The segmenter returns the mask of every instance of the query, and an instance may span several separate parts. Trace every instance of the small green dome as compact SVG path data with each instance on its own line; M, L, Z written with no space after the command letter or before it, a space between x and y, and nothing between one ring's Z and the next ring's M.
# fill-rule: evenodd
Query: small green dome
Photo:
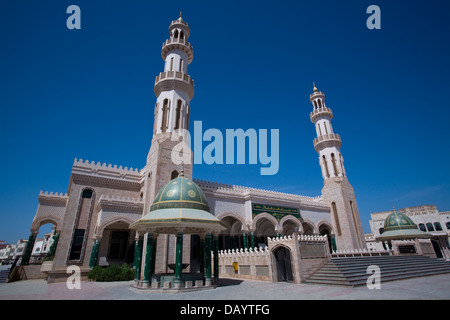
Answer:
M397 212L394 207L394 210L386 219L384 223L384 231L390 231L406 229L418 229L417 225L408 217L402 213L398 212Z
M162 187L156 196L152 205L150 208L150 212L161 209L177 208L198 209L210 212L210 208L208 204L205 196L201 188L190 179L181 176L172 180Z

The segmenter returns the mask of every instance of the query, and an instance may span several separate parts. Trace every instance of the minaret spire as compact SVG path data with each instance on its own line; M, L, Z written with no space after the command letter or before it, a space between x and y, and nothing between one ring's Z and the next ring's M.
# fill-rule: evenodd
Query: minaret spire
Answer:
M361 249L366 248L364 234L361 223L355 196L353 188L348 181L343 159L340 149L342 143L340 135L334 133L331 123L333 116L332 110L325 105L325 94L318 90L313 81L313 92L310 96L310 101L313 106L313 110L310 114L310 119L315 125L317 137L314 141L314 147L319 155L319 161L324 181L324 186L322 190L322 194L325 202L330 204L330 209L331 219L333 223L333 231L336 244L338 250L345 249Z
M161 72L156 78L154 90L157 100L155 109L154 136L166 132L172 132L178 129L188 129L190 110L190 102L194 94L194 82L188 74L188 65L193 61L193 48L188 41L190 34L190 29L187 23L181 18L182 13L180 10L180 17L171 23L169 29L170 38L163 43L161 54L165 62L164 72Z

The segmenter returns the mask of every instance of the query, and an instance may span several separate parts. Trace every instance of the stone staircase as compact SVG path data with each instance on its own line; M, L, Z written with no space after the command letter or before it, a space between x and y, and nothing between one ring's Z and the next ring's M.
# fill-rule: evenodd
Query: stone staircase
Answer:
M7 282L10 270L10 268L2 268L0 271L0 283L4 283Z
M367 273L368 266L377 265L381 271L381 283L385 282L417 277L427 276L448 273L450 273L450 262L440 259L436 259L423 256L373 256L371 257L359 257L333 258L319 269L309 278L304 282L310 284L322 284L331 285L354 286L366 285L368 277L372 275L372 272Z

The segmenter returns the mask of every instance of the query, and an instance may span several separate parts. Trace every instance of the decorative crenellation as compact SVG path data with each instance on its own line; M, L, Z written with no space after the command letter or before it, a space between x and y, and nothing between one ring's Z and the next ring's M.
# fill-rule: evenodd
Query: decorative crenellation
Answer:
M303 242L325 242L327 239L327 235L297 235L297 240ZM286 242L291 241L295 239L295 235L293 239L292 235L288 235L290 236L274 237L272 238L268 237L268 239L269 243L282 242Z
M68 198L68 194L67 193L63 194L61 191L61 193L55 192L51 192L45 191L45 192L41 190L39 194L39 196L53 197Z
M223 250L219 250L219 257L229 257L248 256L256 256L269 255L270 253L268 247L262 247L259 249L255 247L256 248L246 248Z
M130 167L130 168L126 167L103 163L103 164L99 162L95 163L95 161L92 161L80 159L75 158L73 166L78 166L87 167L95 170L96 169L113 170L129 174L140 174L141 170L134 168Z
M211 191L212 192L216 192L230 194L245 196L250 195L254 196L267 197L279 199L292 201L309 202L313 202L319 204L324 204L322 196L312 197L303 196L299 195L261 189L236 185L232 185L195 179L193 181L205 192Z

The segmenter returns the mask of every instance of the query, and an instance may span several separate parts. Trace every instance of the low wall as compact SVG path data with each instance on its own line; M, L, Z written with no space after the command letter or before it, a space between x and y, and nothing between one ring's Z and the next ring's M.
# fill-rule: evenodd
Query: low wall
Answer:
M292 265L293 281L296 283L301 283L331 258L328 248L327 236L320 236L314 235L308 236L295 234L291 236L268 238L268 247L261 249L236 249L219 251L219 271L220 277L227 277L245 279L268 281L277 281L276 260L274 253L281 247L287 248L290 253L290 257Z
M251 249L236 249L219 251L219 273L221 277L227 277L257 280L268 281L272 281L273 273L270 252L266 249ZM237 269L235 272L235 267L232 265L237 262Z

